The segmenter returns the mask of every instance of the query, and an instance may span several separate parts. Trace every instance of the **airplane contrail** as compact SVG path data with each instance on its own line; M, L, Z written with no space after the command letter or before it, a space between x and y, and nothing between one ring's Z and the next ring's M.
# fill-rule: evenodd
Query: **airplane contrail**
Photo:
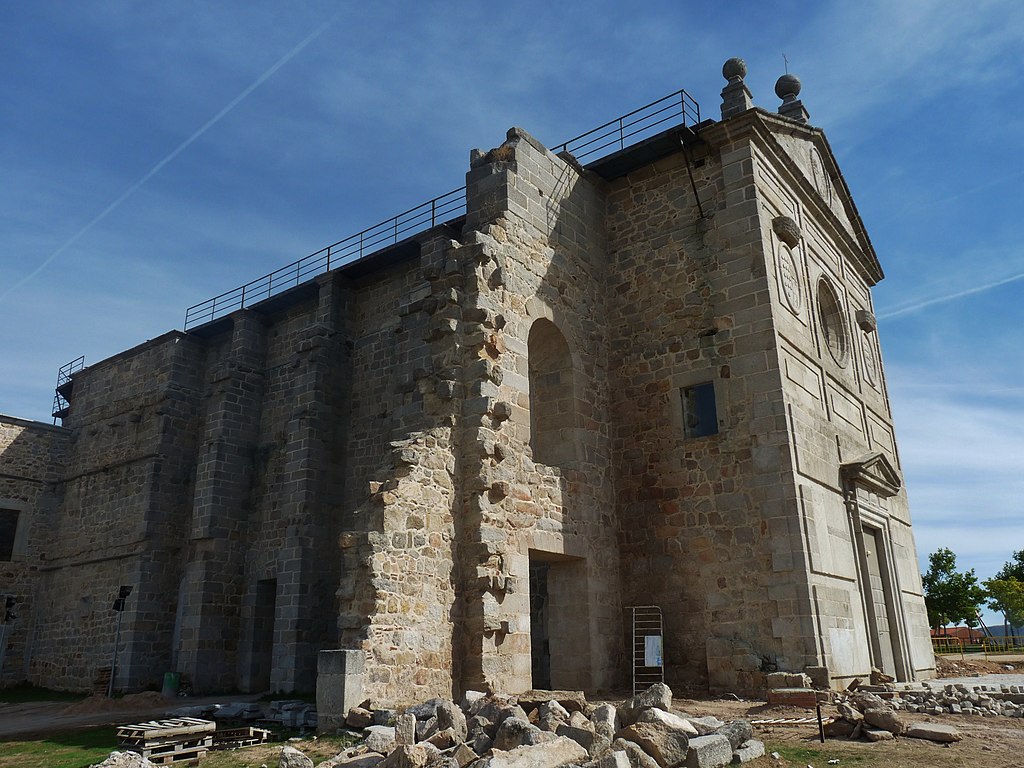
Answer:
M0 291L0 301L34 278L59 256L119 207L122 203L235 108L242 101L331 26L341 14L340 10L315 29L306 37L280 58L216 114L130 186L119 196L66 241L47 256L36 268L16 282Z
M885 312L879 315L877 319L889 319L913 313L934 305L944 303L968 296L980 293L1011 283L1024 279L1024 273L1019 273L1006 278L949 294L917 302L908 306Z

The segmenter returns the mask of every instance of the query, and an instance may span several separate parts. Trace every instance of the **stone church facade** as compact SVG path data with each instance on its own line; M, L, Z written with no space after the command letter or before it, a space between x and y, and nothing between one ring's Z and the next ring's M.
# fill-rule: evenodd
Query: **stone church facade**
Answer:
M613 690L629 684L631 606L658 606L663 614L666 682L673 686L755 691L770 671L806 672L821 685L840 686L876 666L902 680L934 676L934 662L870 294L883 273L822 130L810 126L794 80L780 79L778 114L752 107L740 61L729 61L721 119L673 126L583 165L569 153L553 153L520 128L489 153L473 151L463 214L186 332L172 331L74 374L62 427L0 418L0 505L12 542L0 567L0 595L15 595L17 617L6 625L0 680L83 690L110 661L118 587L132 586L122 618L117 687L138 690L177 670L198 690L309 691L315 687L318 651L339 648L365 652L365 694L379 703L416 700L486 686L514 693L534 687Z

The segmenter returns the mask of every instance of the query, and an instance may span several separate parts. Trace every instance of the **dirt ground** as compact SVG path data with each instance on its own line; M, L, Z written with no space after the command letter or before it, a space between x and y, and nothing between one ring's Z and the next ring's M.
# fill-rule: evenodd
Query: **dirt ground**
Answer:
M936 656L937 672L939 678L963 677L975 675L1001 674L1009 672L1024 673L1024 657L1019 656L988 658L984 658L968 656L962 660L959 656Z

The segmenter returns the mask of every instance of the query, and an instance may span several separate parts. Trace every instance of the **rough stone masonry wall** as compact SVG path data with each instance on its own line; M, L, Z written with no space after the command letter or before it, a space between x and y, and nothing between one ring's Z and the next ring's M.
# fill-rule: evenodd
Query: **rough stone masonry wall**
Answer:
M465 399L461 416L462 505L457 521L462 590L461 679L465 687L486 685L519 692L536 684L531 673L529 572L531 557L550 563L551 605L551 686L599 689L621 681L622 644L619 632L618 561L612 507L609 462L603 280L605 256L601 183L586 179L574 163L555 156L522 130L512 129L505 144L487 154L475 153L468 178L466 234L453 254L465 277L462 319ZM553 416L565 418L561 438L574 448L558 467L535 462L531 446L531 331L539 321L550 322L565 339L571 363L572 396L564 401L574 412Z
M793 499L782 478L789 461L774 340L756 200L751 190L749 148L730 143L695 151L691 170L682 151L614 182L608 198L609 274L613 411L613 443L623 568L622 588L626 604L654 604L663 608L666 631L667 682L674 687L691 685L744 690L760 688L762 669L787 664L787 644L772 631L779 612L770 551L772 520L784 516ZM720 433L703 437L685 437L681 388L705 382L714 383ZM705 216L702 220L691 188L690 170Z
M47 532L54 518L58 497L58 469L64 462L71 432L62 428L0 415L0 509L17 511L18 521L11 560L0 561L0 611L4 610L6 597L15 597L17 618L6 624L0 644L0 687L16 684L28 679L28 663L30 656L31 627L38 597L36 580L38 564L45 544L49 542Z
M116 615L110 608L120 585L135 587L123 617L119 683L132 687L156 683L170 664L169 637L174 626L175 602L166 598L177 593L178 565L184 535L183 518L188 505L194 438L198 359L196 344L174 332L84 371L75 378L74 406L65 424L73 431L66 464L55 466L62 482L62 499L45 536L46 545L39 562L40 609L34 616L29 680L40 685L76 690L88 689L99 668L110 666Z
M458 276L445 259L448 231L422 240L420 257L361 283L356 294L359 332L354 351L353 422L349 451L352 513L346 513L345 532L340 536L343 570L339 591L339 627L342 647L359 647L367 653L366 695L376 703L400 704L453 694L452 640L455 629L454 521L453 516L456 462L451 439L459 402L456 386L460 362L453 332L458 320Z

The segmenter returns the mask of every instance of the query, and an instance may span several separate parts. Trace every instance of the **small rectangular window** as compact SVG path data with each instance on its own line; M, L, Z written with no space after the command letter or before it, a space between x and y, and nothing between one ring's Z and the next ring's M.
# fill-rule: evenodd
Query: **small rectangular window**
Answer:
M0 509L0 562L5 561L11 561L13 557L14 547L19 517L19 513L17 510L5 509Z
M685 433L686 437L700 437L713 435L718 433L718 421L714 387L713 382L705 382L688 387L682 388L682 402Z

